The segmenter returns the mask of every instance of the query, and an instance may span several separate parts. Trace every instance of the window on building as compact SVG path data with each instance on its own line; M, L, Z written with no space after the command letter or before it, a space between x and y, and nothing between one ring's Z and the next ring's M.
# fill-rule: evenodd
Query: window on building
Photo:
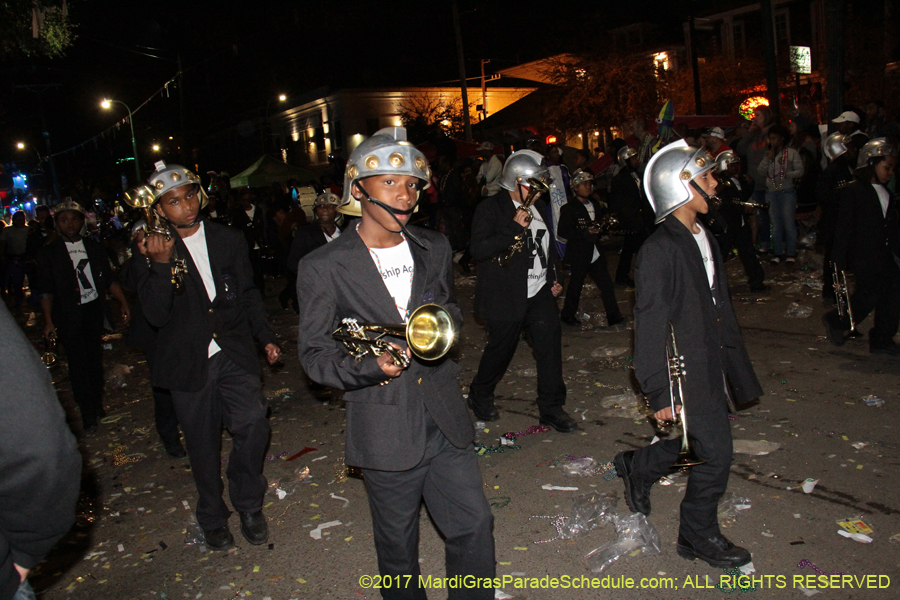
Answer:
M331 124L331 128L330 133L332 141L332 147L335 152L343 149L345 141L342 130L342 123L339 121L333 121Z
M775 39L777 45L790 45L790 22L788 9L780 9L775 11L774 16Z
M738 56L743 56L745 49L745 39L746 41L744 23L742 19L735 19L732 24L732 33L735 55Z
M367 136L372 136L380 129L379 124L379 120L376 116L376 118L367 118L366 121Z

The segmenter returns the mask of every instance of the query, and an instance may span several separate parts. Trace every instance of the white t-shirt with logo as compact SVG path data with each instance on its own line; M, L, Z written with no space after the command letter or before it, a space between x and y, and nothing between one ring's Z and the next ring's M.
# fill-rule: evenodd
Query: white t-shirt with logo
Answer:
M80 304L86 304L99 298L94 281L91 268L84 244L83 239L73 243L66 242L66 247L76 273L76 278L78 282L80 294Z
M531 208L532 220L526 231L526 244L524 250L532 260L528 273L528 284L527 288L528 298L534 297L546 283L546 278L548 267L549 246L550 242L549 235L546 224L538 211ZM520 206L514 202L515 206Z
M701 233L692 234L699 248L707 275L710 288L712 288L714 283L715 269L713 255L706 230L698 224Z
M398 312L404 323L408 320L407 309L411 295L411 287L415 267L408 243L405 239L402 243L390 248L369 248L370 253L389 293L393 297Z
M201 221L199 228L194 234L181 239L187 248L202 280L206 289L209 298L211 302L215 299L217 294L214 280L211 268L206 240L204 222ZM208 358L218 353L221 349L213 338L208 347Z

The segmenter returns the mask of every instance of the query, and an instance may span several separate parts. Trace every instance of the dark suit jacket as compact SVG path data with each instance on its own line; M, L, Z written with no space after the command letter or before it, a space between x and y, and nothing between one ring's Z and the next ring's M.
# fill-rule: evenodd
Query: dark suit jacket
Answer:
M293 273L297 272L299 261L305 256L314 250L328 243L319 223L315 222L297 229L294 235L286 265L287 269Z
M479 265L476 283L475 308L476 314L485 319L513 321L523 319L526 311L527 291L527 275L532 259L526 247L514 255L509 265L501 267L496 258L513 244L514 238L525 229L513 220L516 210L508 191L503 189L498 194L484 199L477 207L471 229L470 253ZM548 226L549 246L547 281L548 285L560 280L556 267L558 256L552 228ZM548 206L539 198L533 208L540 213L545 222L549 225Z
M641 231L652 226L654 222L653 210L646 197L633 178L631 172L624 168L612 179L610 197L610 207L612 212L618 215L623 229L635 232Z
M574 267L585 267L590 264L594 249L598 249L602 256L603 250L600 244L600 235L589 233L587 229L578 227L578 219L590 220L590 216L584 204L577 197L561 207L558 228L558 233L560 237L567 240L565 256L567 263ZM590 201L594 207L595 220L599 220L604 214L598 202L591 197Z
M51 295L53 299L53 320L57 325L74 314L81 301L81 294L75 270L63 239L58 238L38 251L37 288L42 295ZM89 238L83 239L94 283L97 289L104 314L111 326L112 322L106 299L106 294L109 288L117 279L103 246Z
M248 216L242 206L238 205L233 214L231 223L232 227L239 229L243 232L247 245L251 250L255 245L259 245L263 249L266 245L266 228L265 211L257 202L255 206L254 216L252 221Z
M896 198L891 194L886 217L883 212L876 192L872 184L856 181L845 188L841 196L835 234L832 258L841 270L849 268L857 277L872 277L884 269L888 261L893 261L893 253L898 253L898 208Z
M726 378L737 403L745 403L762 395L762 391L743 343L741 333L732 308L727 286L727 276L715 238L707 232L714 258L716 294L714 305L700 250L690 231L671 214L642 246L638 254L636 269L635 338L634 368L636 376L652 410L657 411L670 405L666 344L669 337L668 323L674 324L679 354L684 355L686 372L685 404L688 415L706 414L724 409L727 403L724 382Z
M344 391L347 410L346 463L363 468L391 471L407 470L419 463L425 452L425 409L454 447L464 448L472 443L474 432L456 378L460 367L446 357L437 361L423 361L413 356L409 368L385 386L378 385L388 379L371 354L358 361L331 335L344 318L356 318L362 323L398 323L401 318L366 246L354 228L348 228L338 239L311 253L299 263L298 279L305 287L299 298L300 320L298 350L303 367L312 380ZM429 247L427 251L413 243L409 244L415 267L409 306L410 313L422 304L435 303L449 311L458 330L462 322L462 315L455 298L450 247L445 235L411 226L411 231ZM390 341L406 346L404 339L391 337Z
M818 241L826 248L833 246L834 234L838 217L841 195L844 189L854 181L853 170L844 154L834 160L826 167L817 181L816 190L816 198L821 208L821 214L818 225Z
M146 320L157 330L156 343L153 354L155 368L151 374L153 386L192 393L202 388L206 381L209 343L214 336L217 343L233 362L252 374L261 375L258 354L254 339L260 348L278 342L268 322L260 291L254 286L247 248L242 234L236 229L204 221L208 253L216 288L216 298L210 302L205 286L187 248L179 236L175 236L177 254L185 260L188 271L183 295L175 295L171 279L171 263L153 263L148 267L145 261L136 261L135 266L141 270L136 276L138 295Z

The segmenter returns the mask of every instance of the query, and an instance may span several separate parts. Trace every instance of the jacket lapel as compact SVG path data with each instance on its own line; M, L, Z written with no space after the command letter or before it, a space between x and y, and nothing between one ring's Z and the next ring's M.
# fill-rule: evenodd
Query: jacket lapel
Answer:
M188 271L185 283L186 287L189 283L194 286L198 286L203 298L209 303L209 297L204 283L197 267L190 252L179 235L176 232L176 241L175 248L179 258L183 260ZM219 279L216 275L216 270L212 262L212 256L210 255L211 268L214 275L214 280ZM207 238L207 252L209 255L209 244ZM219 296L218 283L217 285L217 299ZM206 235L210 235L208 231L205 231Z
M398 323L399 315L393 298L389 292L368 248L354 227L341 234L349 236L353 255L357 260L352 269L351 281L355 281L361 291L374 302L365 302L366 306L375 305L377 314L373 317L380 323ZM354 315L342 315L342 317L357 317ZM416 269L419 263L415 263Z
M665 222L665 226L678 242L690 259L687 266L698 285L702 284L708 291L709 296L712 301L712 292L709 286L709 280L703 262L703 257L691 231L675 217L670 215ZM710 232L705 230L713 255L715 272L714 279L718 287L720 279L720 265L716 264L715 257L714 241ZM698 219L698 226L703 227Z
M411 314L413 310L423 304L433 302L433 297L429 300L425 300L425 289L428 278L428 269L429 257L428 252L416 244L408 241L408 243L414 262L414 271L410 299L407 308L407 314Z

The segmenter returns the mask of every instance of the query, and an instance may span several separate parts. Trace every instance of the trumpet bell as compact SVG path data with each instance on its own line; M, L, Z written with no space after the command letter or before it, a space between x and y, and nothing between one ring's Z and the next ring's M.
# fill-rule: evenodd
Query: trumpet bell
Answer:
M54 366L57 362L58 358L56 353L52 352L46 352L40 355L40 359L42 362L48 369Z
M457 333L451 316L446 310L435 304L427 304L421 306L410 315L406 329L406 340L413 353L424 360L435 360L441 358L452 348L456 341Z
M700 459L699 459L693 451L693 447L690 447L686 450L682 450L679 454L675 462L670 468L679 469L693 466L706 463Z
M148 208L152 206L154 202L154 194L152 189L146 185L141 185L127 191L123 195L124 201L130 206L136 208Z

